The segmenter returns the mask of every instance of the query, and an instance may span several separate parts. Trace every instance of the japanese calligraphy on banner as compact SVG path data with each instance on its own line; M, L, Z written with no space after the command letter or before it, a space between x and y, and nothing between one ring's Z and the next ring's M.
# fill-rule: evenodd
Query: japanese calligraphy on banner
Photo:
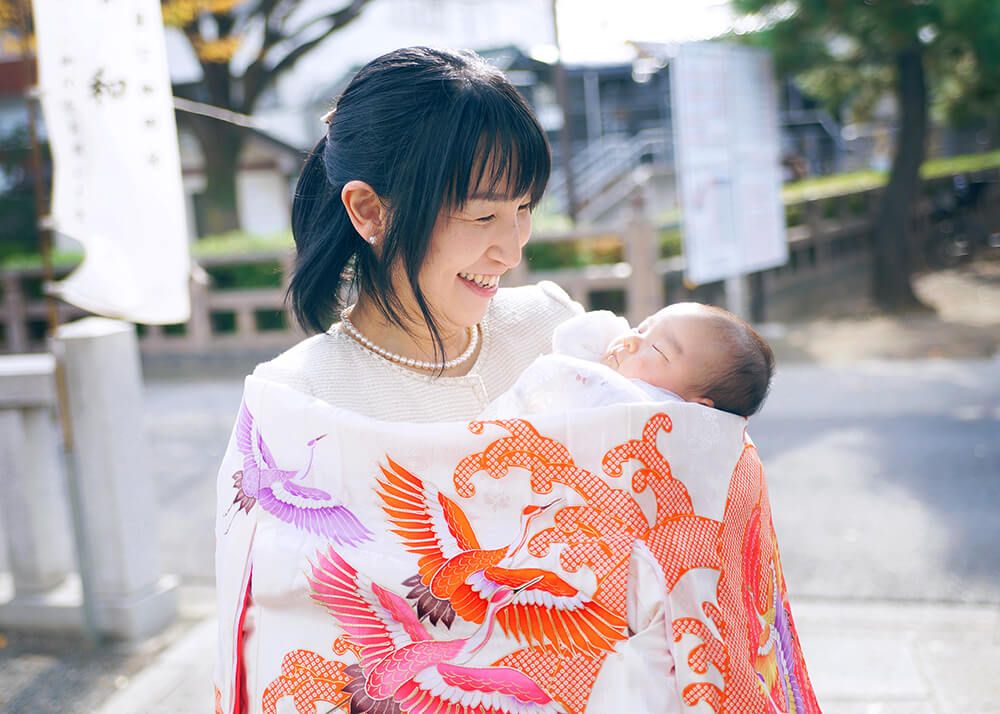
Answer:
M682 212L682 227L687 279L702 284L782 265L787 261L787 242L781 190L780 144L777 101L770 57L765 50L729 44L704 42L682 45L670 68L674 136Z
M82 243L86 254L80 267L56 287L60 297L89 311L140 323L161 324L184 322L189 318L189 285L190 264L178 145L159 0L33 0L42 105L54 163L52 217L54 229Z

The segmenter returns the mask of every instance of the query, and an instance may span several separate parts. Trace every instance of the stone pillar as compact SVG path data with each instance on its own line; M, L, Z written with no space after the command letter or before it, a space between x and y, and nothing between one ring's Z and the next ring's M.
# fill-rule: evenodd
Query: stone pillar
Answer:
M51 600L50 594L62 585L73 568L71 530L59 453L59 440L55 423L56 394L55 385L55 359L50 355L13 355L0 357L0 500L15 598L0 607L0 624L14 624L19 620L26 625L45 620L44 605Z
M626 317L631 325L636 325L648 316L665 306L664 276L658 271L659 255L659 239L657 231L645 214L641 195L637 194L633 201L632 214L624 235L624 248L625 258L631 269L631 274L626 285Z
M6 349L13 353L23 352L27 351L29 341L26 326L25 298L22 287L21 275L13 270L8 270L3 275L3 290L6 313L4 320L4 325L6 332Z
M98 628L104 634L129 639L142 637L162 629L175 618L177 607L176 578L160 574L156 495L143 426L142 383L137 341L133 324L100 318L88 318L59 327L53 343L65 367L69 412L72 424L81 536L85 540L86 566Z
M725 291L726 308L734 314L746 320L751 320L750 307L750 301L749 288L746 275L742 274L724 279Z

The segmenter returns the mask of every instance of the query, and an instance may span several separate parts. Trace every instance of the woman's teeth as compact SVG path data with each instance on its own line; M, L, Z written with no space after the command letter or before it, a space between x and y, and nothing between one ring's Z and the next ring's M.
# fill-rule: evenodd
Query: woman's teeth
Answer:
M460 277L466 280L474 283L484 288L492 288L497 286L500 279L500 275L488 275L465 273L459 273Z

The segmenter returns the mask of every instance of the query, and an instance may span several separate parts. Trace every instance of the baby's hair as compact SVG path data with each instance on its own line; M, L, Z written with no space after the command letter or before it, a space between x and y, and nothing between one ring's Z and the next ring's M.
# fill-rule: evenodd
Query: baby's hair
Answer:
M719 307L705 305L704 307L711 315L718 334L722 338L725 357L701 390L702 395L713 400L716 409L741 416L748 417L758 412L766 399L774 372L775 361L771 347L748 323L737 316Z

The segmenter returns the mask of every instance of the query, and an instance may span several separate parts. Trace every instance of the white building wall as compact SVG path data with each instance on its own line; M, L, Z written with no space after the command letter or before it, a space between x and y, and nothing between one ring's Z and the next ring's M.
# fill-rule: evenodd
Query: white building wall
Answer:
M515 45L527 51L536 46L553 44L553 24L551 18L551 0L372 0L359 18L302 59L291 73L280 81L279 88L283 104L298 105L331 97L316 97L316 92L327 87L356 65L362 64L386 52L403 46L422 45L455 48L484 49L506 45ZM330 0L303 0L294 17L303 19L315 16L317 11L331 6Z
M290 203L289 186L285 177L273 170L242 170L237 177L237 196L240 225L247 234L265 236L290 230Z

